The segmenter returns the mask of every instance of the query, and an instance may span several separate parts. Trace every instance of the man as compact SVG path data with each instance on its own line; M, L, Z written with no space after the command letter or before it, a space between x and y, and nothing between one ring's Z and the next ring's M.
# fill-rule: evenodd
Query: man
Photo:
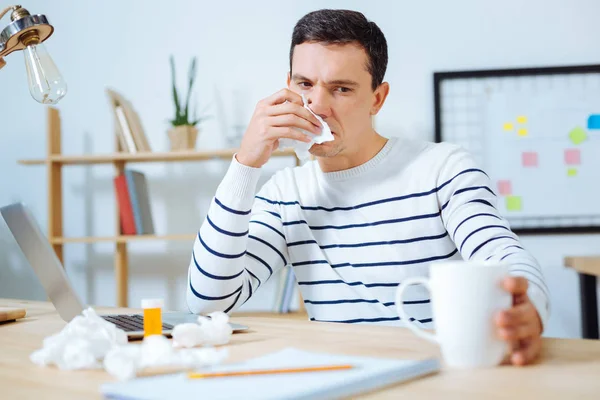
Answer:
M495 207L496 198L487 175L475 165L469 154L457 146L383 137L372 128L371 118L381 110L389 91L389 84L383 81L387 63L387 43L380 29L358 12L343 10L321 10L308 14L299 20L293 31L287 87L259 102L243 138L241 147L219 187L195 242L189 270L187 301L191 312L202 313L218 310L229 312L240 306L278 270L288 264L292 265L311 320L357 323L402 324L395 311L394 294L398 284L410 276L426 275L431 261L452 259L510 261L513 276L504 282L504 287L514 295L514 307L497 315L498 334L512 344L511 362L521 365L532 361L539 354L543 326L548 316L548 292L538 263L521 245ZM321 131L320 123L303 105L301 94L308 100L308 107L328 124L335 140L312 146L309 152L317 158L300 167L279 171L255 194L261 169L283 138L309 142L306 131L317 134ZM432 326L430 302L424 287L410 287L405 303L410 314L427 328Z

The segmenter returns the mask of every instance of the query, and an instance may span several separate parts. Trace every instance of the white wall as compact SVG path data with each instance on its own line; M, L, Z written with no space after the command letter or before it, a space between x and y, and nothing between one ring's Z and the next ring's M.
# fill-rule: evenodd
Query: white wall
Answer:
M284 86L288 63L289 40L294 23L306 12L322 7L358 9L378 23L387 37L390 55L387 79L391 84L391 93L376 125L385 136L405 135L433 140L433 119L432 72L441 70L564 65L600 62L598 48L600 3L596 0L545 1L541 0L492 2L472 0L414 2L404 1L312 1L294 2L272 1L173 1L169 2L129 1L78 2L29 0L24 6L34 13L45 13L57 29L46 45L67 80L70 91L59 107L63 120L63 152L71 154L112 152L113 146L112 119L104 91L106 85L116 88L131 100L139 112L154 150L167 150L166 121L172 114L168 57L175 54L180 83L184 81L190 56L199 57L199 79L196 94L200 106L214 117L203 125L198 148L218 148L227 146L226 136L250 118L255 102ZM45 156L45 110L28 96L22 53L9 55L6 66L0 73L0 163L1 179L0 204L22 199L31 206L44 229L47 221L45 168L25 167L16 164L17 159ZM187 164L137 164L148 175L158 233L188 233L196 230L227 164L219 161ZM523 242L542 262L552 293L553 312L547 331L548 336L575 337L580 335L579 299L576 275L562 266L563 256L600 253L600 236L524 237ZM64 174L65 235L71 236L114 234L114 205L111 166L90 167L68 167ZM191 243L133 243L130 247L131 271L130 304L136 307L143 296L164 296L169 307L184 307L185 278ZM69 274L82 298L92 304L113 305L115 300L111 244L84 245L70 244L65 247L65 262ZM9 262L0 266L0 297L43 298L43 294L22 262ZM273 284L248 303L246 309L269 309L273 296ZM269 164L264 179L275 169L293 161L278 160ZM6 242L0 242L3 258L9 253Z

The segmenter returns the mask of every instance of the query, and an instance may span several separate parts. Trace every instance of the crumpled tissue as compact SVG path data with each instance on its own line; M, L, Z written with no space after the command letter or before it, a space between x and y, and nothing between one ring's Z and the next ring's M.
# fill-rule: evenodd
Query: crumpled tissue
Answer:
M56 365L60 370L90 369L101 368L101 361L109 350L115 346L128 342L127 337L124 331L100 317L92 308L86 308L82 313L71 320L59 333L46 337L43 341L43 347L30 355L31 361L40 366Z
M302 94L302 96L304 107L310 111L322 125L322 130L320 134L316 135L311 132L302 129L298 129L313 139L308 143L286 138L280 139L278 148L281 150L288 148L293 148L299 159L303 162L307 160L310 156L309 149L315 144L321 144L329 141L333 141L334 137L327 123L319 116L312 111L309 107L306 97Z
M228 343L232 334L232 329L229 323L229 316L221 312L214 312L204 316L198 316L198 323L185 323L175 326L172 333L174 347L194 347L199 345L214 346Z
M174 367L173 371L178 370L199 368L220 363L229 356L227 348L219 349L213 347L176 349L168 339L160 334L145 337L141 345L131 344L116 347L110 350L104 359L103 366L108 373L120 380L127 380L136 377L139 373L143 374L146 368Z
M58 333L44 339L42 348L35 351L30 355L31 361L40 366L56 365L61 370L96 369L103 368L109 373L121 380L131 379L146 368L159 367L199 368L205 366L217 364L227 358L227 348L217 349L212 346L228 343L232 334L228 315L221 312L215 312L206 317L200 316L197 323L177 324L172 331L173 342L161 335L153 335L144 338L141 344L128 342L126 333L98 315L92 308L88 308L72 320ZM195 349L190 347L201 346L205 347Z

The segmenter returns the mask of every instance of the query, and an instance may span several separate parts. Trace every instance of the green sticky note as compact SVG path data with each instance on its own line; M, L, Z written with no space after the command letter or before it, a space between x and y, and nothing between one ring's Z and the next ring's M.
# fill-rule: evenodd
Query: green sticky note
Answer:
M587 135L586 131L582 128L580 127L576 127L569 132L569 137L573 144L578 145L580 144L587 139Z
M577 174L577 169L573 168L568 168L567 173L568 176L573 177L571 176L576 176Z
M522 198L519 196L507 196L506 199L506 207L508 211L521 211L522 209Z

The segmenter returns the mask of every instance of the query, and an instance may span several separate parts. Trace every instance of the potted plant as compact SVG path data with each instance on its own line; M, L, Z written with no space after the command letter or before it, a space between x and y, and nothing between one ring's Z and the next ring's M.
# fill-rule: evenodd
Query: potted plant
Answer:
M188 90L185 96L185 103L182 103L177 90L176 81L175 65L173 55L170 58L172 81L172 92L175 110L175 117L170 121L171 127L168 132L170 143L170 149L176 151L194 149L195 147L198 134L198 130L197 125L205 118L197 118L194 110L194 117L190 119L190 101L192 89L196 74L196 56L192 59L188 75Z

